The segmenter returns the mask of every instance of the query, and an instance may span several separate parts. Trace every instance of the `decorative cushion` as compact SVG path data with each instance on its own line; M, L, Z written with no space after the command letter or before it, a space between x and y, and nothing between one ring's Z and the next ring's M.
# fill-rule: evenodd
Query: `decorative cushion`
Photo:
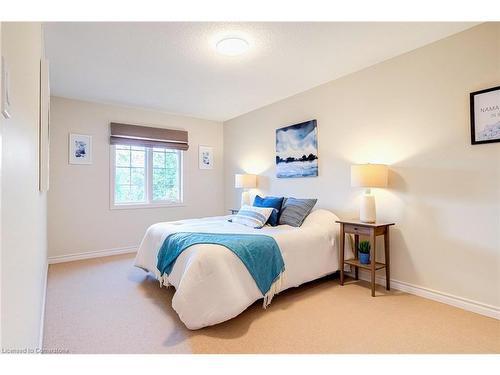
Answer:
M274 208L267 222L272 226L277 226L279 223L279 215L282 205L284 197L267 197L263 198L257 195L254 200L253 207L265 207Z
M305 219L309 214L316 203L318 199L306 199L286 198L283 204L279 220L279 224L287 224L296 227L300 227Z
M259 229L263 227L274 209L272 208L256 207L245 205L239 210L237 215L232 218L232 222L242 224L254 228Z

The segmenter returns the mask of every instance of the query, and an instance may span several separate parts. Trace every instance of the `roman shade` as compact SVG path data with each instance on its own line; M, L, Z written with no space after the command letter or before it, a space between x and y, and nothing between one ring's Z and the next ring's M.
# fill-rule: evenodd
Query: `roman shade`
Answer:
M112 122L110 125L111 129L110 144L131 145L147 147L158 147L181 150L185 151L189 149L188 140L188 132L183 130L179 130L160 128L132 125Z

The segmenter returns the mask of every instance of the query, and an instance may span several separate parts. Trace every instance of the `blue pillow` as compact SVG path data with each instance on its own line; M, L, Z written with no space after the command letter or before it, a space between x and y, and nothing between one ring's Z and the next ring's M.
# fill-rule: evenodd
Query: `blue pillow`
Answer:
M272 226L277 226L279 222L279 215L283 201L284 197L267 197L263 198L257 195L254 200L253 206L257 207L261 207L274 208L267 222Z

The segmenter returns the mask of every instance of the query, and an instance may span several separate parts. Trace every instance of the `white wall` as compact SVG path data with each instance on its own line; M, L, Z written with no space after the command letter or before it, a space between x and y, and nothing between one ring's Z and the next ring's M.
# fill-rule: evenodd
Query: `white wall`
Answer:
M1 147L2 143L3 123L4 122L0 121L0 292L1 294L2 286L2 271L1 260L3 256L2 253L2 240L1 242L2 234L2 214L1 216L2 208L2 151ZM2 24L0 21L0 53L2 50ZM2 347L2 320L0 317L0 347ZM1 90L3 78L0 74L0 103L2 99L2 90ZM2 310L2 299L0 294L0 313ZM0 73L2 67L2 62L0 59Z
M350 188L350 164L380 161L391 165L390 188L376 190L379 220L394 220L397 224L392 231L392 275L394 279L495 306L500 306L499 275L500 231L500 143L471 146L470 141L469 92L500 84L500 23L482 25L231 120L224 123L225 178L226 208L238 206L240 192L234 189L234 174L243 171L260 174L259 189L265 194L319 198L318 207L328 208L345 218L356 217L362 190ZM275 129L311 119L318 119L319 177L299 179L275 179Z
M46 215L46 195L38 192L38 138L39 116L39 66L42 53L42 40L41 25L37 23L2 23L2 53L6 60L10 73L11 119L5 120L1 116L2 140L2 156L1 185L2 201L1 214L2 232L1 240L2 254L1 263L2 287L1 292L2 348L9 349L38 348L47 262Z
M50 180L48 220L49 257L112 249L119 249L138 245L148 226L156 222L223 214L223 123L186 117L155 111L93 103L57 97L51 97L50 168ZM185 129L189 132L189 150L184 153L184 207L179 207L115 210L110 210L109 122L120 122L134 124ZM93 165L68 165L68 133L92 134L93 140ZM198 170L198 146L200 145L214 146L215 162L213 170Z

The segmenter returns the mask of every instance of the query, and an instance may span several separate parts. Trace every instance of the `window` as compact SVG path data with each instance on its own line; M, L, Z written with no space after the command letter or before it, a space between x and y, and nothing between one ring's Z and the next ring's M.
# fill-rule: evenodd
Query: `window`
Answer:
M182 155L180 150L117 144L111 147L111 196L113 208L148 207L176 205L182 203Z

